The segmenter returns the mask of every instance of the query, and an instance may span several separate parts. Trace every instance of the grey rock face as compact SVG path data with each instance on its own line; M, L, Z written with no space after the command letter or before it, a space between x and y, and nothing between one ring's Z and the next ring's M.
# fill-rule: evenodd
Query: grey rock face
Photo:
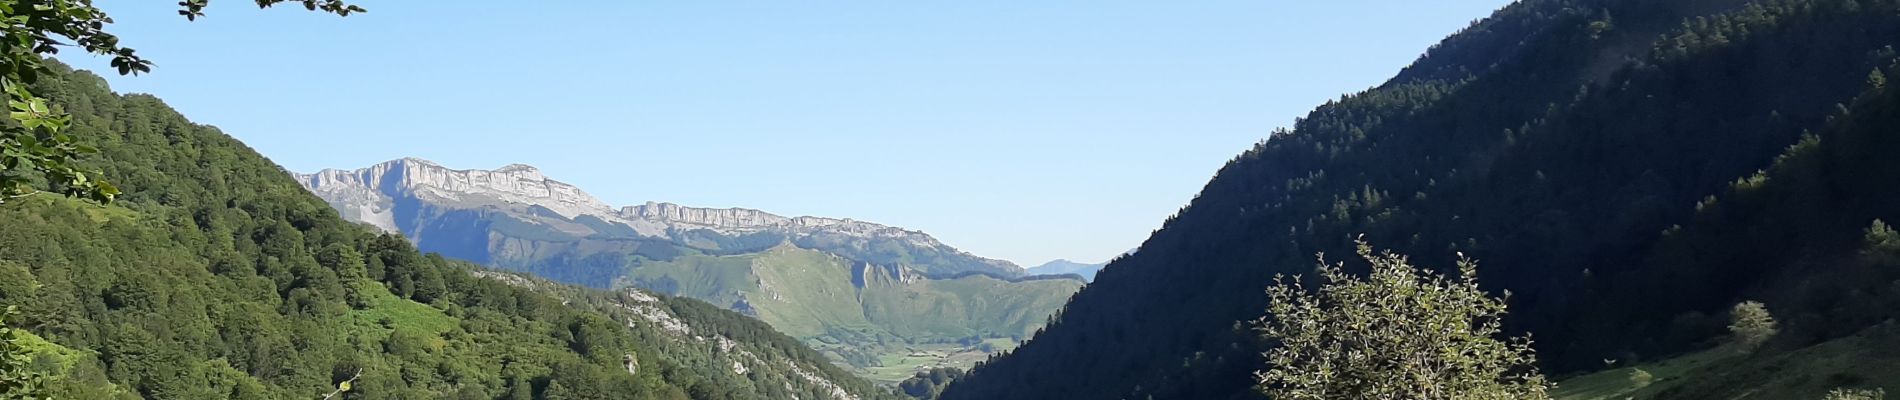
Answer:
M897 244L907 252L925 255L911 258L958 265L940 268L925 266L918 268L929 273L953 273L973 270L1011 276L1022 275L1022 268L1005 261L977 257L955 249L922 232L856 220L807 216L787 217L745 208L698 208L659 202L615 208L577 187L548 178L532 166L513 164L494 170L453 169L419 158L402 158L355 170L328 169L311 174L295 174L304 187L327 201L346 218L415 237L412 227L429 224L414 220L419 212L407 208L430 207L443 210L483 210L497 212L545 229L579 237L640 237L687 241L709 232L729 238L760 234L778 235L800 245L850 255L855 251L869 254L875 245Z
M611 214L611 207L571 185L548 179L532 166L513 164L494 171L476 170L453 170L423 159L403 158L356 170L327 169L314 174L295 174L304 187L328 201L350 218L394 232L397 228L390 213L395 198L412 197L445 205L475 207L486 204L525 204L542 206L570 219L584 215Z

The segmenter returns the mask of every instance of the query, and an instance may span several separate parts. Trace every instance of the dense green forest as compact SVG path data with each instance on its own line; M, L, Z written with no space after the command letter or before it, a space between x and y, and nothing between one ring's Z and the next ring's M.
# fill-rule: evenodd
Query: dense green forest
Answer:
M702 302L630 292L607 293L538 282L416 252L405 239L346 222L318 198L305 192L284 170L213 127L191 123L154 96L113 94L101 77L50 62L53 73L41 75L33 91L73 117L68 131L100 150L81 163L113 182L121 193L111 206L48 194L14 198L0 205L0 304L20 306L21 313L4 321L24 332L16 342L33 353L35 370L48 377L54 398L319 398L349 381L342 398L587 399L656 398L734 399L823 398L850 399L895 396L830 365L823 357L756 320Z
M1783 322L1779 333L1741 362L1725 362L1725 376L1661 395L1665 398L1729 398L1766 382L1806 380L1802 385L1865 383L1879 373L1847 364L1815 364L1790 374L1788 356L1842 340L1895 346L1893 335L1867 335L1868 329L1894 317L1900 272L1875 220L1900 221L1900 149L1894 95L1887 85L1900 39L1900 2L1888 0L1526 0L1512 4L1441 42L1386 84L1329 102L1226 164L1194 199L1132 254L1113 261L1030 343L974 369L944 390L943 399L1258 398L1253 379L1266 346L1247 323L1264 315L1273 275L1311 273L1314 253L1349 254L1356 236L1419 258L1421 265L1449 265L1457 253L1483 260L1484 289L1511 293L1507 333L1533 335L1542 370L1559 377L1605 367L1606 362L1639 363L1703 351L1722 339L1730 305L1758 299ZM1740 376L1801 378L1743 380Z

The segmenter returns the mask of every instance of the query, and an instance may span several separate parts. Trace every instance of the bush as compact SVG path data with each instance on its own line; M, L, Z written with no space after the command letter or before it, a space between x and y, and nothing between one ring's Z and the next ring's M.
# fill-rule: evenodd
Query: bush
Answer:
M1755 301L1745 301L1736 305L1731 311L1731 323L1729 327L1734 342L1743 352L1752 351L1778 332L1777 324L1763 304Z
M1259 330L1277 346L1265 354L1270 367L1257 373L1258 389L1273 399L1309 400L1392 398L1415 399L1548 399L1549 384L1536 370L1529 338L1498 340L1505 301L1486 295L1476 283L1476 263L1460 256L1460 277L1450 278L1414 268L1403 255L1375 251L1362 241L1356 253L1373 267L1365 279L1343 273L1343 264L1328 264L1322 254L1318 271L1322 286L1309 293L1297 278L1279 277L1270 291L1269 316L1261 321Z
M1884 389L1853 389L1837 388L1826 394L1823 400L1884 400Z
M1644 370L1637 368L1638 369L1633 369L1629 376L1632 385L1636 388L1643 388L1648 386L1653 383L1654 377L1652 374Z

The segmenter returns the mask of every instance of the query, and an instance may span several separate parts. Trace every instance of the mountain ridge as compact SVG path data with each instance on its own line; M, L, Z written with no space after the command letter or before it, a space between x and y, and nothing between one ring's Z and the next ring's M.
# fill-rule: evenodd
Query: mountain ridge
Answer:
M1030 275L1074 275L1082 277L1084 281L1090 281L1101 269L1107 265L1107 261L1096 263L1083 263L1065 259L1055 259L1033 267L1029 267L1025 269Z
M609 229L618 235L681 240L687 231L705 230L732 237L774 232L795 238L817 238L825 240L894 240L908 246L949 254L971 269L989 271L1005 277L1021 276L1025 269L1009 261L980 257L950 246L922 231L847 218L808 216L783 216L752 208L698 208L667 202L650 201L643 204L615 207L575 186L546 176L536 167L518 163L491 170L450 168L423 158L405 157L357 169L327 168L314 173L292 173L306 189L319 195L349 218L367 223L389 232L403 232L393 209L403 195L464 208L477 208L485 205L514 204L543 207L566 219L590 217L625 229Z
M403 235L424 251L561 282L611 290L637 288L704 301L757 318L875 379L894 381L910 376L912 366L968 366L1000 348L1010 347L1033 334L1085 280L1079 275L1036 276L1008 261L984 258L951 247L922 232L846 218L788 217L746 208L698 208L659 202L615 208L573 185L554 180L528 164L511 164L494 170L454 169L412 156L354 170L330 169L296 176L300 184L346 217Z
M1741 300L1760 300L1800 319L1787 324L1789 341L1840 337L1886 315L1841 315L1848 297L1882 293L1853 285L1892 281L1813 271L1844 269L1870 219L1896 220L1895 195L1831 182L1799 187L1790 207L1766 208L1744 215L1728 190L1746 193L1767 179L1758 173L1806 144L1807 132L1824 132L1829 122L1872 110L1854 110L1855 97L1894 73L1897 3L1890 1L1806 0L1526 0L1513 3L1436 44L1411 66L1380 86L1327 102L1226 163L1188 204L1143 243L1141 252L1117 260L1071 300L1047 328L1024 346L971 371L944 390L944 399L1125 398L1259 399L1253 376L1269 343L1248 327L1267 313L1265 288L1279 276L1311 275L1317 254L1348 254L1358 238L1433 266L1456 265L1458 255L1480 260L1486 290L1511 293L1508 331L1535 334L1540 368L1556 375L1602 368L1602 360L1664 357L1698 350L1724 332L1723 312ZM1890 162L1867 161L1862 175L1893 169ZM1891 188L1890 182L1843 180L1861 186Z

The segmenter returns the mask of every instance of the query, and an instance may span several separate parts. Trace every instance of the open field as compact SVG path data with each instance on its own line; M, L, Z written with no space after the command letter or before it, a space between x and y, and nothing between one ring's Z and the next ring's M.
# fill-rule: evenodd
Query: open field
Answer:
M991 353L972 347L963 346L953 343L927 344L909 346L882 353L878 358L882 365L855 369L860 375L881 383L895 383L911 377L915 372L940 367L954 367L967 370L977 362L986 359ZM1018 344L1006 338L985 339L996 351L1005 351L1013 348Z
M1723 347L1632 367L1617 368L1562 380L1552 396L1557 400L1661 399L1682 400L1721 399L1820 399L1830 390L1837 388L1881 388L1891 391L1900 390L1900 353L1900 324L1889 322L1854 335L1793 350L1767 349L1754 354L1744 354L1731 348ZM1653 375L1652 384L1640 388L1629 378L1633 368L1640 368Z

